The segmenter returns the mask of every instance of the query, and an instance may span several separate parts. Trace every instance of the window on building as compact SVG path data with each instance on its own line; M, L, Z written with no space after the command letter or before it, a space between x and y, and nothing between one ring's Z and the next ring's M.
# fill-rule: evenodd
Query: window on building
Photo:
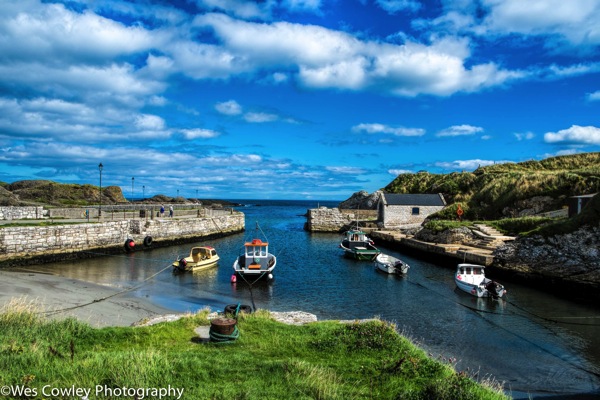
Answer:
M419 207L413 207L412 210L412 215L418 215L420 214L420 210Z

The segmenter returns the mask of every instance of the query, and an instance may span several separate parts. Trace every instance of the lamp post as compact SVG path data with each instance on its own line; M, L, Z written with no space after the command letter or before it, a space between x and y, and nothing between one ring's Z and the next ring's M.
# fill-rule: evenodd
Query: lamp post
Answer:
M133 201L134 185L134 177L131 178L132 182L131 198L131 201Z
M196 201L198 201L198 189L196 189Z
M143 201L145 201L145 185L142 186L143 190Z
M99 170L100 183L99 188L100 186L100 195L99 208L99 212L98 214L100 219L101 214L102 198L102 175L103 165L101 162L98 166Z

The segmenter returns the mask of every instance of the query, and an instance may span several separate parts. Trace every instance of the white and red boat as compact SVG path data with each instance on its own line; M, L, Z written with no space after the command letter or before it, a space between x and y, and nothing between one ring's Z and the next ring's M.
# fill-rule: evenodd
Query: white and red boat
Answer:
M501 298L506 292L504 286L499 283L485 277L485 267L481 265L462 263L457 265L457 269L455 275L455 282L457 287L463 291L477 297L484 297Z

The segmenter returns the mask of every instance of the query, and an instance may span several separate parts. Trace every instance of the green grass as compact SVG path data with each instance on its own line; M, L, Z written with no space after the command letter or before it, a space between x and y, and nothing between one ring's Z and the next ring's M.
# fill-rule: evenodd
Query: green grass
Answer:
M199 343L193 329L200 325L209 325L206 311L172 322L145 327L116 327L97 329L73 319L47 320L39 316L36 309L22 303L14 303L0 313L0 381L4 385L24 385L41 391L42 386L94 388L99 385L115 388L184 388L183 399L484 399L507 399L497 382L478 383L463 372L456 372L450 364L431 359L407 339L397 334L393 325L382 321L348 324L336 322L322 322L299 326L286 325L272 320L266 311L241 317L238 323L241 334L237 341L229 344Z
M555 227L564 223L565 219L560 219L544 217L522 217L518 218L507 218L499 220L487 221L449 220L435 219L427 222L423 227L434 232L441 232L448 229L452 229L462 227L471 227L476 224L484 224L493 227L503 234L512 236L532 234L534 232L538 232L541 227Z

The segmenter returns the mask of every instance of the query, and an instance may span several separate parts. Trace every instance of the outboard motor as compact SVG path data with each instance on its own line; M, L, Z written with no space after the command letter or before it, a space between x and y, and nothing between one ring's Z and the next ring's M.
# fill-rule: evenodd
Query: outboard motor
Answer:
M492 296L492 297L497 298L499 297L503 288L503 286L497 282L491 281L485 286L488 291Z

